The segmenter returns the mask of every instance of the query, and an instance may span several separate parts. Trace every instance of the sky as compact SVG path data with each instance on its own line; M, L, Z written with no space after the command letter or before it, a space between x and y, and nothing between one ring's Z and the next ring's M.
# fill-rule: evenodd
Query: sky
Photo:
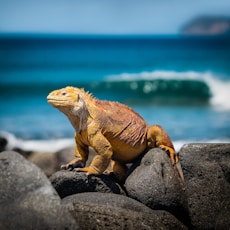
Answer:
M230 16L230 0L0 0L0 32L5 33L9 32L30 33L60 33L83 34L177 34L182 26L195 17L204 15L221 16Z

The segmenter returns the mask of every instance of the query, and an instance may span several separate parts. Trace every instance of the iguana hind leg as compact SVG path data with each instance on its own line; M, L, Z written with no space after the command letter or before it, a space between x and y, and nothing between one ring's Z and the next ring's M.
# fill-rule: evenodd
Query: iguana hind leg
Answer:
M111 160L111 165L110 169L108 169L104 172L107 174L112 174L112 175L117 182L123 184L125 180L127 170L127 166L124 164L117 161Z
M147 135L148 145L149 149L150 148L158 147L162 149L167 153L170 158L172 164L175 170L179 175L181 180L184 182L184 178L181 166L179 162L179 160L178 156L175 151L173 144L170 138L162 127L158 125L154 125L150 127L149 127Z

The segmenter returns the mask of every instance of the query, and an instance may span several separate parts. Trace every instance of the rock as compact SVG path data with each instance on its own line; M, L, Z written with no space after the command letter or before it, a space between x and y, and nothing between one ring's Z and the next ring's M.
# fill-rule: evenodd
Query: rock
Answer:
M69 162L74 159L74 147L69 147L71 148L65 148L55 153L56 160L57 162L56 167L56 171L59 171L61 169L61 165L66 164Z
M230 222L230 201L228 200L227 202L227 200L222 204L222 208L220 212L216 218L215 227L216 230L229 230Z
M162 149L154 148L145 154L142 159L136 161L131 169L132 173L128 176L125 183L125 187L127 191L128 196L134 199L139 201L152 209L159 210L166 210L176 216L180 220L189 225L189 222L187 210L187 202L186 198L185 193L180 183L178 176L175 172L173 168L169 158L166 153Z
M174 216L170 213L166 211L160 210L151 210L158 214L159 217L164 225L165 225L166 229L172 230L175 229L175 230L180 229L189 229L188 227L181 222Z
M44 172L48 177L60 170L61 166L62 165L67 163L74 159L74 148L72 147L68 147L70 148L65 148L55 153L51 152L34 152L28 155L27 156L26 158L30 161L35 164L44 171ZM94 153L92 149L90 149L89 158L88 162L87 160L87 165L91 162L92 156L93 158Z
M31 162L38 166L39 168L43 170L43 171L48 177L60 170L62 164L65 164L70 161L74 158L74 148L70 147L68 148L66 148L55 153L51 152L34 152L27 156L27 159Z
M3 137L0 136L0 152L4 151L7 145L7 139Z
M60 198L43 172L36 166L17 153L10 151L0 152L0 205L1 209L0 216L0 229L20 229L79 229L76 222L65 208L61 206Z
M182 147L180 154L181 164L183 167L187 197L188 197L189 213L192 225L194 229L229 229L230 223L230 150L230 144L187 144Z
M50 176L55 172L57 171L58 163L56 157L57 156L53 153L47 152L35 152L31 154L27 159L31 162L38 166L45 174L45 175L49 177Z
M104 174L98 175L88 175L85 173L73 171L69 171L63 170L57 172L50 177L50 180L52 184L58 193L61 198L74 194L78 193L87 192L101 192L108 193L125 194L125 193L119 185L109 176Z
M66 148L62 150L61 150L56 153L56 157L58 164L58 168L57 172L59 170L61 165L66 164L72 160L73 160L75 156L74 155L74 148ZM88 159L86 163L86 167L87 165L88 167L91 162L93 157L94 157L95 153L93 149L91 148L89 148L89 152Z
M138 230L147 229L187 229L184 225L177 220L177 219L167 212L163 211L154 211L142 204L137 201L127 197L121 195L105 193L93 193L86 193L76 194L71 196L65 197L62 201L63 205L66 206L73 215L83 230L100 229L100 230L133 229L140 229Z

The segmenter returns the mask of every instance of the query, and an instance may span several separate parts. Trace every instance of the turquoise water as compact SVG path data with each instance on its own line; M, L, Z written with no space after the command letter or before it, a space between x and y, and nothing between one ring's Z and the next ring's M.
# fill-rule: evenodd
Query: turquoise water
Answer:
M167 37L118 37L54 36L1 36L0 41L0 97L1 101L0 120L0 130L12 133L18 137L26 139L47 139L73 137L73 129L64 115L47 104L46 99L47 94L52 90L70 85L82 87L91 92L99 99L114 100L127 104L137 111L150 124L159 124L163 126L175 142L210 141L224 141L229 142L230 138L230 40L226 38L218 38L214 39L202 38Z

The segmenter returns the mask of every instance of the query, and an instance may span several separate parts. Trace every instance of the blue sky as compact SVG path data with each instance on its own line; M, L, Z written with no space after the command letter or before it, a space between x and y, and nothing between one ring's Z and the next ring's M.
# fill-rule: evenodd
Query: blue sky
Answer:
M230 0L0 0L0 32L25 32L54 33L100 34L176 34L184 23L199 15L205 15L230 16Z

